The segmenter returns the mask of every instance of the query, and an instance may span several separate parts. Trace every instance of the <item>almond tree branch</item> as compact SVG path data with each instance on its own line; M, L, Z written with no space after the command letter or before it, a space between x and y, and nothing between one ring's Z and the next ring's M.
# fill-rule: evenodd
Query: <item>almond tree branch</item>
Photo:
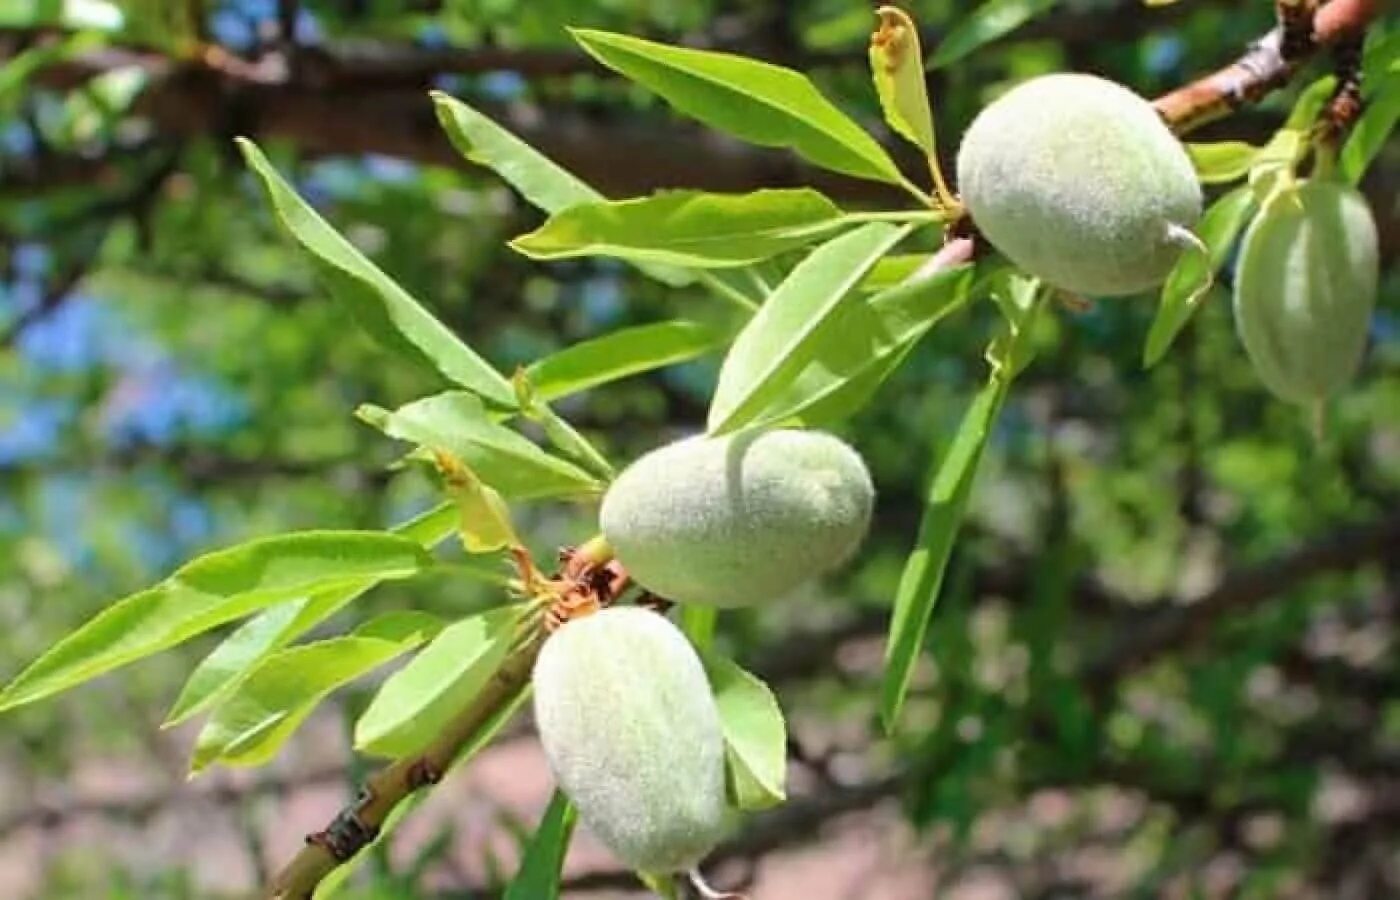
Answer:
M1312 3L1305 0L1278 0L1280 24L1249 47L1243 55L1226 67L1157 98L1153 104L1176 133L1184 134L1258 100L1287 83L1304 63L1322 49L1362 35L1377 13L1375 0L1332 0L1314 11Z

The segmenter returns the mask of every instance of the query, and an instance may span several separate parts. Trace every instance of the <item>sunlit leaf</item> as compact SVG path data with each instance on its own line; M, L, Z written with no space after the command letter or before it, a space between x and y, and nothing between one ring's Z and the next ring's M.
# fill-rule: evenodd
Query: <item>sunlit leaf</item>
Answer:
M835 320L844 300L857 300L852 290L882 255L906 235L909 229L875 222L824 243L798 264L736 338L722 368L708 416L708 431L718 435L747 425L792 382L810 362L823 329Z
M987 382L969 406L945 455L933 465L916 544L905 565L896 595L886 648L880 712L887 731L896 728L913 669L920 653L958 531L960 527L982 455L1016 372L1026 364L1035 315L1043 302L1036 297L1040 289L1031 284L1032 301L1025 309L1012 309L1005 331L993 341L988 354L992 369ZM1014 288L1011 300L1003 300L1003 308L1013 306L1024 291Z
M715 656L706 659L706 666L719 711L725 740L727 782L732 802L740 810L757 810L777 805L786 799L787 736L785 720L774 695L763 681L726 658Z
M698 267L729 267L749 264L806 245L844 224L843 212L819 192L806 188L761 190L745 194L716 194L697 191L667 191L637 199L576 205L553 215L541 228L512 240L511 246L528 256L545 260L600 255L639 261Z
M572 345L543 358L529 366L526 372L536 392L542 399L551 400L644 372L687 361L711 352L723 346L727 337L718 330L688 320L672 320L663 322L620 329L598 337Z
M759 427L795 420L809 426L826 425L844 419L862 407L918 341L941 320L962 307L971 298L973 267L965 264L888 289L843 309L833 326L820 337L811 360L798 377L755 417L753 425Z
M433 563L420 544L406 538L383 533L323 531L269 537L203 556L185 565L160 584L114 603L56 644L20 674L0 695L0 710L26 704L77 685L120 666L168 648L216 626L322 589L363 581L405 578L424 570Z
M478 398L465 392L447 392L412 402L392 412L368 405L361 407L356 414L391 437L445 452L460 460L486 484L510 498L533 498L598 492L601 487L599 481L572 463L552 456L519 434L491 418Z
M1248 173L1260 151L1258 147L1242 141L1225 141L1214 143L1185 143L1185 147L1201 182L1206 184L1230 182L1245 177Z
M1358 183L1390 137L1400 119L1400 73L1391 73L1384 77L1374 90L1368 92L1369 99L1360 116L1354 124L1340 155L1339 164L1343 177L1353 184Z
M456 149L469 160L492 169L531 203L545 212L553 214L578 204L602 202L606 197L477 110L446 94L435 91L431 95L439 121ZM691 283L694 278L687 272L666 266L638 263L637 268L656 280L678 287Z
M287 648L267 656L213 711L197 737L190 770L196 774L215 762L236 766L255 766L269 761L325 696L438 634L441 624L437 617L419 611L395 611L371 620L351 634Z
M574 29L571 34L597 60L660 95L681 113L758 145L788 147L818 166L859 177L899 184L903 177L881 146L818 91L806 76L786 68L730 54L684 48L602 31Z
M512 644L520 617L519 608L505 607L468 617L443 629L414 659L387 679L355 726L354 738L356 749L383 756L397 757L422 750L435 734L472 699L503 661Z
M125 25L125 17L119 4L108 0L4 0L0 5L0 28L22 28L55 27L113 32L120 31Z
M239 145L249 165L258 176L282 224L313 257L328 289L352 314L365 331L387 349L408 360L424 365L496 404L507 407L514 403L510 383L328 224L290 188L253 142L240 138Z
M200 662L188 678L162 726L173 726L201 712L219 700L263 657L288 643L326 619L378 582L366 580L315 592L309 596L266 609L236 629ZM395 528L394 532L430 548L451 535L455 521L455 512L448 504L443 504Z

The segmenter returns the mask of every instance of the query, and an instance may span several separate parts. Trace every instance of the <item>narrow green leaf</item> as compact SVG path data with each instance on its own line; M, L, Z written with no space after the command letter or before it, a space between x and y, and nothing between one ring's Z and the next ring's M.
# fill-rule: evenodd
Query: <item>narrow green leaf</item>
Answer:
M1215 270L1223 264L1236 237L1252 216L1257 206L1253 191L1247 186L1242 186L1227 193L1214 202L1198 224L1198 235L1203 247L1187 249L1170 272L1163 286L1159 308L1148 334L1144 350L1144 366L1154 366L1164 355L1209 291Z
M918 271L932 256L927 253L910 253L908 254L890 254L880 260L857 286L857 290L866 293L874 293L900 286Z
M901 184L902 176L884 149L867 133L823 96L806 76L787 68L728 54L684 48L602 31L574 29L571 34L596 60L657 93L681 113L755 144L790 148L816 165L857 177Z
M538 229L513 240L510 246L534 259L548 260L585 256L609 256L636 261L695 267L734 267L753 263L810 243L845 224L843 211L815 189L763 189L745 194L719 194L687 190L662 191L647 197L575 205L555 214Z
M1053 8L1057 0L989 0L974 11L963 17L938 47L928 63L930 69L940 68L962 59L981 47L1002 37Z
M469 160L492 169L531 203L547 213L556 213L579 204L602 202L606 197L477 110L446 94L435 91L431 95L439 121L454 147ZM651 264L636 264L638 269L654 279L675 287L688 286L694 279L689 273L669 267Z
M250 167L259 178L281 223L312 256L330 293L348 308L362 328L385 348L409 360L433 369L448 379L503 407L514 404L510 383L336 231L293 191L253 142L240 138L238 143Z
M605 482L611 482L616 472L605 456L586 437L564 418L558 415L546 401L539 396L525 369L517 369L512 378L521 414L540 426L551 446L565 456Z
M521 610L505 607L468 617L447 627L408 664L387 679L354 727L355 749L383 756L397 757L420 751L481 689L503 662L513 642Z
M442 625L435 616L416 611L398 611L376 618L348 635L291 647L269 655L214 710L197 737L190 770L195 775L216 761L230 766L255 766L268 762L324 697L341 686L364 675L435 635Z
M486 484L510 498L534 498L598 492L602 487L597 480L574 464L550 455L527 439L491 418L478 398L466 392L447 392L415 401L391 412L369 405L361 407L356 414L391 437L448 453L462 461Z
M1225 141L1213 143L1188 143L1184 145L1196 171L1199 180L1204 184L1223 183L1237 180L1246 176L1253 165L1261 149L1249 143L1240 141Z
M1355 123L1340 155L1340 169L1344 178L1351 184L1357 184L1375 159L1400 120L1400 72L1392 72L1379 81L1375 89L1368 92L1368 102L1359 118Z
M1003 292L1002 308L1009 313L1007 329L992 342L987 355L992 368L987 382L971 403L945 456L937 462L930 480L915 548L907 559L898 587L887 641L880 714L887 730L895 730L915 663L920 653L956 537L962 523L971 489L994 423L1017 372L1030 360L1032 326L1043 303L1043 292L1037 283L1029 282L1029 298L1014 280L1009 291Z
M526 847L519 869L504 894L504 900L555 900L559 897L561 872L577 817L575 808L564 794L557 790L553 794L539 825Z
M699 323L679 319L627 328L570 346L537 361L525 370L537 395L543 400L552 400L637 374L697 358L721 347L728 338L722 333Z
M824 332L806 369L755 418L752 427L764 427L795 420L811 428L843 420L860 409L917 344L936 324L965 305L971 299L974 273L972 265L962 265L885 290L844 310L837 318L837 324Z
M906 235L909 229L875 222L824 243L798 264L736 338L723 365L708 416L709 433L720 434L745 426L799 376L812 358L824 327L837 319L836 314L848 298L859 303L851 291L877 260Z
M706 659L711 685L720 714L725 741L727 782L732 802L740 810L757 810L777 805L786 799L785 786L787 757L785 720L774 695L763 681L726 658L715 656Z
M869 54L873 79L885 118L892 128L932 158L936 156L936 139L926 84L923 57L916 25L906 12L893 5L878 8L879 25L871 39Z
M25 704L72 687L118 667L170 647L218 625L325 588L361 581L406 578L431 566L432 560L418 543L386 533L326 531L291 534L257 540L197 558L154 587L117 601L53 646L0 693L0 711Z
M264 610L235 630L200 662L188 678L162 726L169 727L189 719L217 702L266 655L284 646L328 618L378 582L365 580L316 592L308 596ZM449 504L440 505L394 528L394 532L430 548L451 535L455 524L455 512Z

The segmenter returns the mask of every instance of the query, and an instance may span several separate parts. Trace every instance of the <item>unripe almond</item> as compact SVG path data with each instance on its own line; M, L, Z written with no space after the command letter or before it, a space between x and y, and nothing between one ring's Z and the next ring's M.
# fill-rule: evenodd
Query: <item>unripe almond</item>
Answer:
M724 836L726 811L723 737L718 712L702 663L684 635L662 615L637 607L613 607L568 622L545 641L533 673L535 719L541 742L557 781L576 806L581 820L625 865L645 872L689 871Z
M1280 188L1267 200L1242 239L1234 288L1234 310L1238 333L1261 381L1277 396L1293 402L1314 404L1337 390L1353 377L1363 353L1378 288L1379 266L1377 227L1364 197L1352 187L1335 182L1308 180Z
M617 557L637 583L670 600L727 607L757 604L780 596L848 560L867 531L873 503L873 486L863 461L855 451L833 435L813 431L777 430L715 438L700 436L671 443L640 458L621 474L603 499L600 524Z
M1031 79L1006 93L978 114L962 141L957 160L959 190L975 225L997 250L1026 272L1062 289L1092 295L1120 295L1138 292L1163 282L1189 237L1184 231L1199 218L1203 200L1189 155L1147 101L1116 83L1082 74L1054 74Z

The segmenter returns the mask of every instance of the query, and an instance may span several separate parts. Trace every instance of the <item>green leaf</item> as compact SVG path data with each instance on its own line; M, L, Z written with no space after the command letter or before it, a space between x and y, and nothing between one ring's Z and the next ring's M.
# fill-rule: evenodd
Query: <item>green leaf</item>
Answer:
M928 63L930 70L944 67L967 56L979 48L1000 38L1053 8L1057 0L989 0L973 12L961 18L959 22L941 43Z
M680 319L626 328L570 346L537 361L525 370L537 395L544 400L552 400L637 374L690 360L711 352L723 346L727 339L723 333L699 323Z
M405 538L384 533L326 531L291 534L257 540L197 558L154 587L117 601L52 647L26 669L0 695L0 711L25 704L72 687L118 667L170 647L218 625L324 588L370 579L379 580L405 578L429 568L433 561L419 544Z
M602 255L637 261L696 267L730 267L747 265L808 244L845 223L841 209L814 189L763 189L745 194L719 194L686 190L663 191L643 198L576 205L553 215L541 228L512 240L511 247L528 256L543 260Z
M915 145L931 158L936 156L936 139L926 84L922 52L917 27L907 13L895 6L884 6L875 11L880 21L869 47L870 64L874 82L885 119L895 131Z
M857 286L859 292L874 293L900 286L916 273L932 256L927 253L910 253L908 254L889 254L880 260Z
M1355 123L1340 155L1339 163L1342 175L1351 184L1357 184L1375 159L1400 120L1400 73L1390 73L1380 81L1376 89L1368 92L1368 102L1361 115Z
M709 433L721 434L747 425L797 378L813 357L824 327L829 325L848 298L858 303L851 290L879 259L908 233L909 229L874 222L822 244L794 268L736 338L723 365L708 416Z
M335 230L292 190L253 142L240 138L238 143L250 167L258 175L280 221L291 234L312 255L329 292L347 307L362 328L385 348L406 359L429 368L498 405L509 408L515 402L509 382Z
M383 756L398 757L420 751L469 702L498 669L512 645L520 615L519 608L504 607L465 618L447 627L406 665L387 679L354 727L355 749Z
M577 817L575 808L564 794L557 790L553 794L539 825L526 847L518 872L506 890L503 900L555 900L559 897L561 872Z
M717 622L717 608L693 604L681 605L679 622L681 629L692 644L702 655L708 652L712 646Z
M1237 180L1246 176L1262 149L1243 141L1225 141L1213 143L1188 143L1184 145L1195 168L1199 180L1204 184L1223 183Z
M161 727L169 727L189 719L220 700L266 655L286 645L329 617L376 584L377 580L365 580L327 589L265 610L235 630L200 662L186 682ZM394 532L430 548L452 534L455 522L454 510L448 503L440 505L395 528Z
M1257 206L1253 191L1247 186L1241 186L1222 196L1211 205L1198 225L1198 236L1203 246L1185 251L1164 282L1159 308L1150 329L1144 350L1144 366L1154 366L1164 355L1207 294L1213 280L1213 272L1223 264L1236 237L1252 216Z
M1028 360L1033 321L1043 303L1040 288L1032 283L1030 302L1023 308L1011 309L1007 330L993 341L987 355L992 368L987 382L971 403L945 456L937 462L929 484L916 546L906 562L897 591L886 649L880 713L887 731L895 730L908 686L941 588L943 578L986 444L1014 377ZM1025 293L1013 288L1010 300L1003 300L1003 308L1014 305Z
M538 394L524 369L518 369L512 379L521 413L524 417L540 426L549 442L555 449L605 482L611 482L616 472L604 455L580 432L565 419L557 414Z
M43 27L56 27L74 29L88 29L107 32L118 32L124 27L125 17L119 5L109 0L4 0L0 5L0 27L25 29Z
M680 112L717 129L762 146L788 147L816 165L852 176L899 184L904 178L881 146L818 91L811 81L797 71L734 55L678 47L607 32L574 28L571 33L587 51L601 63L657 93Z
M415 401L392 412L368 405L361 407L356 414L389 436L450 454L463 462L486 484L510 498L534 498L598 492L602 487L597 480L574 464L550 455L527 439L492 419L479 399L466 392L446 392Z
M772 692L763 681L729 660L721 657L710 657L707 661L707 670L720 714L725 743L728 788L734 805L741 810L756 810L775 806L785 800L786 756L786 726L782 712Z
M214 710L197 737L190 772L196 774L215 762L233 766L258 766L268 761L326 695L339 687L366 674L436 634L442 625L436 616L414 611L396 611L373 619L352 634L292 647L267 656Z
M912 349L938 322L964 306L972 296L974 268L968 263L885 290L861 302L851 304L820 338L809 366L754 419L754 428L796 420L809 427L825 425L847 418L863 406Z
M439 121L454 147L469 160L492 169L531 203L548 213L557 213L575 205L600 202L606 199L603 195L477 110L442 92L434 91L431 95ZM637 268L655 280L677 287L689 285L694 279L686 272L659 265L637 264Z

